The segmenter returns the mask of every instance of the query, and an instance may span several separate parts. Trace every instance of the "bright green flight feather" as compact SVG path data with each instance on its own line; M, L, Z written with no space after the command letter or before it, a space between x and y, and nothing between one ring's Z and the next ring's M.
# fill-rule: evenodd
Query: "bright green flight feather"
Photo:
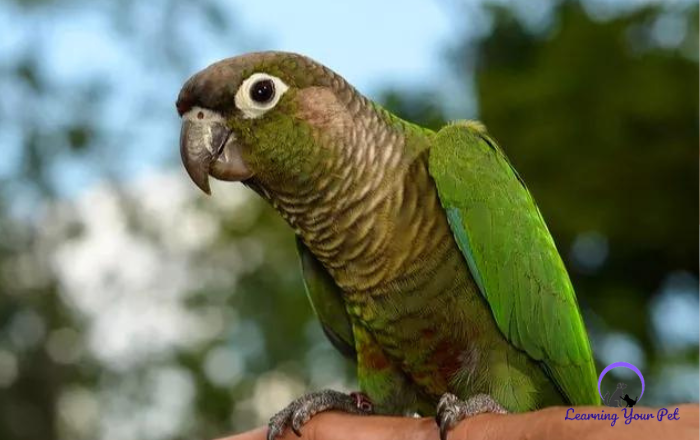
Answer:
M488 302L499 329L510 343L541 363L545 371L554 381L571 404L600 404L595 368L589 343L572 286L563 263L538 208L527 189L498 146L478 123L464 122L447 126L438 132L430 151L429 170L437 186L439 197L459 247L481 292Z

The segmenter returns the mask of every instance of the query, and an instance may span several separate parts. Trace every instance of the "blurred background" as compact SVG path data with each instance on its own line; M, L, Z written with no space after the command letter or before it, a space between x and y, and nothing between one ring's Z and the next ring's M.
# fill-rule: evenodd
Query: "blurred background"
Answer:
M462 0L324 2L186 0L1 0L0 11L0 437L4 439L130 440L207 439L265 423L268 417L304 391L323 388L353 389L353 369L325 340L304 295L291 231L273 212L240 184L217 184L208 199L192 185L178 161L179 121L173 105L182 83L190 75L218 59L253 50L274 49L302 52L335 69L366 94L408 119L436 128L451 118L480 118L500 142L537 199L571 274L590 332L599 369L620 359L637 365L646 378L644 406L698 401L698 190L698 4L683 0L478 1ZM607 385L630 378L618 368L606 376Z

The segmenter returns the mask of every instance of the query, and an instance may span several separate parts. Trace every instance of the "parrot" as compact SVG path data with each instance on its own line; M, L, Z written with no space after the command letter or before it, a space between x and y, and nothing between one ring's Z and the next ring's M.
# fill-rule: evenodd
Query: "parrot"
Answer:
M404 120L361 94L338 73L306 56L290 52L270 51L249 53L218 61L191 76L181 88L175 105L181 120L179 149L184 168L195 185L210 195L209 178L244 184L271 205L294 231L306 293L323 331L335 348L356 363L359 392L315 391L299 397L270 419L267 438L273 440L289 428L299 435L301 427L319 412L337 410L351 413L435 416L442 440L458 421L482 413L518 413L556 405L600 405L592 350L572 283L541 213L527 187L498 144L478 120L456 120L435 131Z

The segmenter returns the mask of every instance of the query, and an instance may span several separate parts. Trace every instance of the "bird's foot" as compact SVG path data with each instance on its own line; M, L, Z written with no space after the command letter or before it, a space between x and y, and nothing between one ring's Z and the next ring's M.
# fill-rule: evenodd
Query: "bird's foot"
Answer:
M368 415L373 413L373 405L371 401L365 394L358 392L347 394L332 390L325 390L306 394L295 400L271 418L268 424L267 440L273 440L283 432L286 427L290 427L297 436L301 436L300 430L302 425L309 421L311 417L323 411L336 410L354 414Z
M508 413L504 408L488 395L484 394L479 394L472 397L466 401L461 400L451 393L445 393L441 398L437 407L436 420L439 427L440 435L440 440L446 440L448 431L461 420L475 415L487 412L502 414Z

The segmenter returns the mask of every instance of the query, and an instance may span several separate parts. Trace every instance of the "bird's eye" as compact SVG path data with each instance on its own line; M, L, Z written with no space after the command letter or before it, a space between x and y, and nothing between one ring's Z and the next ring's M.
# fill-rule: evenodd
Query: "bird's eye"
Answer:
M235 97L236 108L240 110L244 118L252 119L261 117L276 106L289 87L283 80L278 77L262 72L256 72L243 81L236 92Z
M272 100L275 94L275 89L274 82L270 79L264 79L258 81L254 83L250 89L250 96L253 101L263 104L268 102Z

